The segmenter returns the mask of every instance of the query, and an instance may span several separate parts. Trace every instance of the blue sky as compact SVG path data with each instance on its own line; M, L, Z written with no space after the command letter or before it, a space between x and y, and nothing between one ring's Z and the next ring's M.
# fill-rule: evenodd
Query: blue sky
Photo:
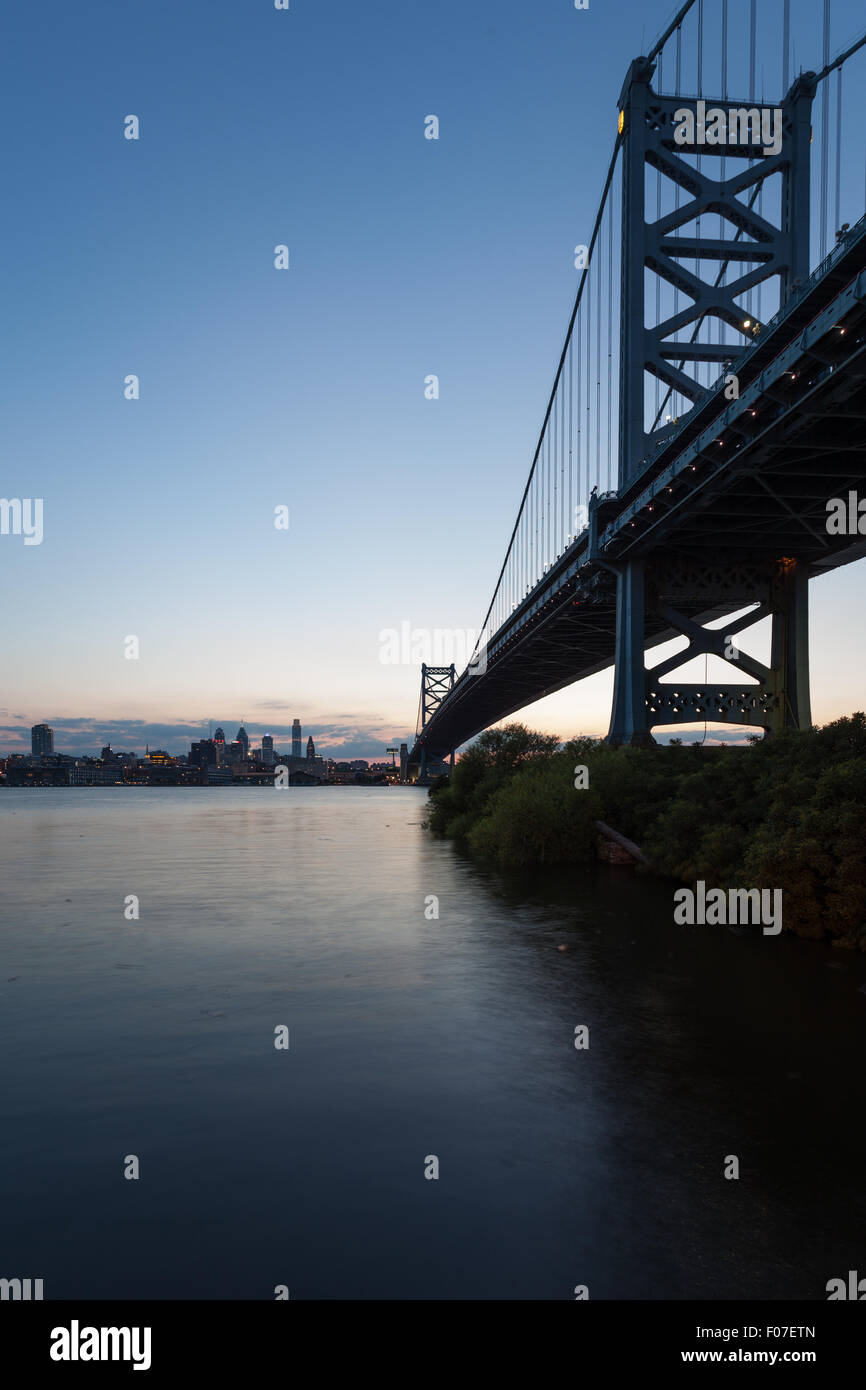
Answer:
M586 12L563 0L517 3L297 0L283 13L264 0L171 0L130 7L96 0L85 7L14 5L6 20L2 373L4 497L43 497L45 538L39 547L0 536L2 681L0 752L18 749L31 723L47 718L65 751L162 743L180 751L209 721L282 735L297 715L325 753L373 757L414 729L418 667L382 664L380 633L408 621L415 628L479 628L517 509L576 286L571 248L588 237L615 131L617 98L629 60L648 47L673 10L664 4L592 0ZM860 628L860 567L813 584L814 717L822 720L864 704L849 635ZM562 733L605 732L611 676L601 675L526 712L529 721ZM863 24L855 0L833 0L833 50ZM781 1L761 0L761 24L777 32ZM807 36L819 5L794 2ZM140 117L141 140L123 139L124 116ZM274 270L274 246L289 245L291 269ZM124 400L124 377L139 375L141 399ZM440 140L424 140L424 116L439 116ZM289 531L273 527L276 506L290 506ZM425 400L424 378L439 375L440 399ZM124 659L124 638L139 637L140 659Z

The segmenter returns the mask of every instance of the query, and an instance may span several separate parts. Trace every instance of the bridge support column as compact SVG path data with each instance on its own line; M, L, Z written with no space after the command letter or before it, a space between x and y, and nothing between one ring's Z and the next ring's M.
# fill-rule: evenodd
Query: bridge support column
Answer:
M612 716L608 741L616 745L624 743L646 745L655 743L650 731L647 703L647 680L644 658L645 634L645 562L638 557L625 562L617 573L617 592L615 674Z
M808 568L786 557L768 566L746 568L736 575L730 562L709 559L677 574L662 563L648 573L641 559L626 560L618 571L616 655L613 709L608 741L614 744L653 744L651 731L654 726L702 723L728 723L763 728L768 735L787 729L803 729L811 726L808 636ZM646 669L644 653L647 611L651 613L656 633L665 630L687 637L688 647ZM769 667L736 647L733 637L768 616L772 621L771 657ZM703 655L725 660L733 677L695 683L676 680L675 672L695 657ZM720 628L703 627L701 621L681 609L711 611L721 600L734 611L738 600L752 607ZM737 673L752 677L752 685L737 682Z
M778 699L772 729L809 728L811 724L808 605L808 572L794 561L780 561L771 589L771 600L773 612L771 650L771 688Z

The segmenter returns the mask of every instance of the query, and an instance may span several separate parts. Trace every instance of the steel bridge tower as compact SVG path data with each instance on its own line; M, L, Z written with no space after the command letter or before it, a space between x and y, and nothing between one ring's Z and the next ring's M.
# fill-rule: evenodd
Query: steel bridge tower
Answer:
M456 668L454 663L447 667L435 667L422 663L420 708L421 712L420 731L423 733L429 720L452 689L456 678ZM426 745L422 743L419 780L423 782L427 774L427 754ZM453 749L450 756L452 768L454 760Z
M643 470L656 443L675 428L675 422L645 431L646 382L651 376L694 403L707 393L696 377L683 370L685 364L715 363L719 371L741 348L728 342L699 342L697 328L689 341L670 338L680 330L715 317L747 337L758 330L735 300L769 277L778 276L782 305L809 276L811 108L817 81L814 73L799 76L778 108L756 107L751 103L656 94L651 85L656 63L640 57L629 68L619 101L622 150L622 219L619 495L623 495ZM808 574L789 556L751 568L739 565L730 553L709 554L689 563L688 593L692 602L706 600L706 613L732 599L761 606L729 627L727 635L772 616L772 653L769 667L726 647L723 635L687 618L674 607L651 553L610 564L598 553L595 558L617 574L615 685L609 740L614 743L652 743L651 723L721 722L757 705L767 729L810 726L808 647ZM726 702L714 697L715 686L680 684L662 719L652 717L658 702L658 678L697 655L728 656L731 666L757 679L759 685L725 685ZM674 633L687 636L689 648L648 672L645 663L645 623L650 607ZM688 306L657 325L648 325L645 282L648 269L686 296ZM679 207L654 221L647 221L646 192L648 167L672 181L685 195ZM775 226L755 209L758 193L768 178L781 175L780 224ZM684 237L676 230L710 214L724 218L731 235ZM724 285L724 269L711 280L687 268L684 261L757 266ZM761 110L781 110L781 149L769 154L761 128ZM710 177L704 166L726 158L750 164L727 176ZM725 113L725 144L708 141L712 112ZM738 567L737 589L726 589L724 575ZM693 128L683 118L683 110L692 113ZM716 115L712 135L723 128ZM727 142L733 128L740 143ZM684 156L701 156L698 167Z

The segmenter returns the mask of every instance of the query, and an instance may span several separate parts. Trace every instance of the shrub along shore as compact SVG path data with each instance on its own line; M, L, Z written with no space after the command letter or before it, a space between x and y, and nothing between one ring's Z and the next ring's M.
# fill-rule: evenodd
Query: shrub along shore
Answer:
M600 819L641 846L650 864L646 871L693 886L700 879L713 888L781 888L784 900L784 928L806 937L866 950L866 715L858 713L820 728L758 739L742 746L669 745L652 748L613 747L588 738L562 744L557 737L535 733L518 723L483 733L459 759L449 782L431 788L427 825L432 832L461 841L475 854L506 870L592 861Z

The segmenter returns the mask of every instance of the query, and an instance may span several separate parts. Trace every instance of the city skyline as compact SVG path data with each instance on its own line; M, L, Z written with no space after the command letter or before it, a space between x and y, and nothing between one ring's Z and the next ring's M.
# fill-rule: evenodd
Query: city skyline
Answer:
M262 733L259 746L252 745L243 720L232 740L222 726L210 728L208 737L192 741L187 752L146 746L144 753L103 744L98 756L70 753L55 745L54 729L44 722L31 727L31 750L0 757L0 784L3 788L155 786L269 786L273 787L406 782L408 777L408 744L386 749L386 759L375 760L326 757L316 749L313 735L308 735L302 752L302 724L296 717L292 726L291 750L277 746L271 733ZM400 751L399 770L394 755Z
M141 748L162 749L179 757L186 749L168 747L172 740L165 737L166 731L174 730L175 742L189 746L199 740L212 738L225 727L233 727L233 720L208 719L199 725L141 725L136 730L134 721L114 722L87 721L91 728L70 734L63 720L56 722L48 718L34 722L16 724L16 739L0 746L0 757L40 754L43 750L36 748L34 737L36 729L47 729L54 745L44 751L79 757L97 757L107 745L117 752L133 752L142 757ZM251 720L238 720L238 732L245 731L250 752L254 743L270 736L275 751L284 751L287 757L307 757L309 740L315 744L315 752L335 762L355 759L384 760L385 747L395 740L390 736L380 741L372 737L362 741L367 752L357 752L349 744L323 744L321 732L315 725L307 725L297 719L287 726L261 724L258 728ZM299 728L303 732L303 748L295 753L295 738ZM117 735L128 728L134 736L125 743ZM407 742L409 734L399 736L398 742ZM162 738L152 737L153 731L162 733Z

